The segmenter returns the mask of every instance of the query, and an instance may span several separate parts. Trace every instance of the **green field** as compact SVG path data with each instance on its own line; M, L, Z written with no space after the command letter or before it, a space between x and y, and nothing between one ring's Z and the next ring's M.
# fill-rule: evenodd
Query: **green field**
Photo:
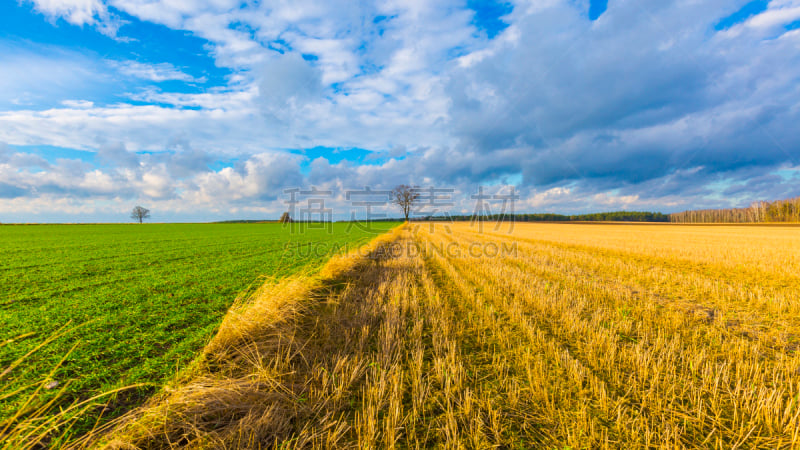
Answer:
M237 295L264 282L267 277L279 278L296 272L317 270L334 249L361 245L397 223L374 223L371 231L334 223L332 234L324 229L290 229L279 224L257 224L42 225L0 227L0 374L0 410L0 419L7 418L33 390L77 343L76 348L46 383L59 382L52 392L68 387L60 399L63 404L134 383L152 383L117 398L105 415L114 415L138 403L193 359L211 336ZM7 368L65 325L69 332L24 358L24 363L7 372ZM29 385L18 394L10 394Z

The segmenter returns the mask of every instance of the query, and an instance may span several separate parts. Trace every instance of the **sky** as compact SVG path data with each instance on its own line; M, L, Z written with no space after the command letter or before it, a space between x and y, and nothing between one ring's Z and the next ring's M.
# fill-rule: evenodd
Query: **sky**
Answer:
M321 199L336 219L365 214L364 197L347 194L353 190L386 190L400 184L442 189L442 201L426 210L466 215L480 208L497 212L505 205L500 199L514 189L514 212L582 213L617 210L677 211L700 208L746 206L753 201L800 196L800 0L606 0L438 0L324 1L290 0L7 0L0 2L0 222L125 222L135 204L148 207L155 222L277 218L286 209ZM292 206L290 190L310 192L312 188L327 194L300 195ZM376 206L374 210L397 216L399 211ZM478 192L487 192L487 200L474 199Z

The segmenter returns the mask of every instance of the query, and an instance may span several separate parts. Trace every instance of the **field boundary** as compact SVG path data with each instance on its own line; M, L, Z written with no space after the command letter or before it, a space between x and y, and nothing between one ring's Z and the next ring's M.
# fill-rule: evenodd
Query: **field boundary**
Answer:
M345 275L382 257L382 249L398 239L407 226L401 225L378 236L369 242L343 255L335 255L315 274L302 273L289 276L276 282L270 278L249 294L239 297L223 318L218 331L195 360L143 405L75 440L64 448L132 448L131 443L152 436L153 430L163 425L170 415L171 405L189 398L219 395L221 390L232 389L241 393L250 389L255 393L264 388L256 382L249 386L252 377L243 373L253 368L252 363L264 350L263 345L277 334L292 330L299 318L313 308L313 302L324 300L331 292L341 288L346 284Z

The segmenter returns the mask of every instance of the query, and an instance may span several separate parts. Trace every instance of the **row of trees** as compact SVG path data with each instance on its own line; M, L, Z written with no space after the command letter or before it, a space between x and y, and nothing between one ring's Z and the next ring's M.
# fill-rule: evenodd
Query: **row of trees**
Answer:
M763 201L756 202L745 208L714 209L687 211L670 214L670 221L676 223L758 223L781 222L800 222L800 196L790 199L767 202Z
M608 212L578 215L564 215L548 213L530 214L510 214L472 215L461 215L448 217L453 221L481 220L489 221L510 220L521 222L558 222L581 221L607 221L630 222L668 222L670 218L665 214L654 212L619 211L617 212ZM416 220L441 220L443 217L430 217Z

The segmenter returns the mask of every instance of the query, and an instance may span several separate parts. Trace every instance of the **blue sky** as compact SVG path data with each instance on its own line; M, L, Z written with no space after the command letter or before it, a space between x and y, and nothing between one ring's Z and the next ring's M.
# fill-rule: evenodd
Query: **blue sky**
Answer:
M672 211L694 208L744 206L755 200L800 196L800 0L623 2L614 0L492 1L464 0L359 2L202 0L13 0L0 3L0 222L123 221L134 204L149 206L157 222L276 217L285 209L284 189L315 186L335 192L327 201L341 219L354 209L346 200L347 189L387 189L399 183L454 188L452 213L468 213L474 208L469 197L481 186L497 191L513 186L520 195L517 211L574 213L624 209Z

